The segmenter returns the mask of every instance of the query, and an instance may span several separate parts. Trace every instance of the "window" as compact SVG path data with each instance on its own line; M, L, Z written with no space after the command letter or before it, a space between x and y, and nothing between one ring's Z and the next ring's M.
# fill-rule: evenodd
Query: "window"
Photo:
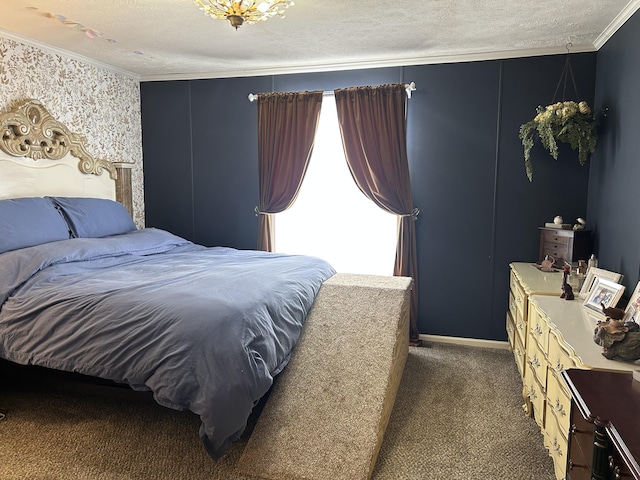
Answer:
M393 275L397 237L397 216L386 212L364 196L353 180L344 156L335 103L333 95L325 95L312 156L298 198L291 208L275 216L275 247L277 252L311 255L326 259L338 272L386 275Z

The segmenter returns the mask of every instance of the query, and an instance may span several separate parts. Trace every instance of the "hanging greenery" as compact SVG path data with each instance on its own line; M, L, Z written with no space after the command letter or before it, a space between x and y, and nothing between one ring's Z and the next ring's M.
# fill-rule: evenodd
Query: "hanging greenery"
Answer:
M557 141L569 144L573 150L578 150L578 157L580 165L584 165L589 155L595 151L597 140L594 115L587 102L564 101L555 103L545 107L537 106L537 114L533 120L521 125L519 134L524 150L525 169L528 179L532 182L532 172L531 151L537 138L554 159L558 159L558 150Z

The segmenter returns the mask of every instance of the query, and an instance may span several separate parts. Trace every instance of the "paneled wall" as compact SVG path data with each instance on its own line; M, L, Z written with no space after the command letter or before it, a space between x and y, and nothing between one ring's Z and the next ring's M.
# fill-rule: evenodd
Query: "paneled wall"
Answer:
M569 221L586 214L589 167L581 167L570 149L562 149L557 163L540 147L533 150L535 169L533 183L526 179L518 126L534 117L536 105L550 103L566 58L562 55L520 59L262 77L143 83L141 89L145 168L147 224L168 229L201 243L255 249L258 223L252 209L257 203L257 106L247 101L247 94L273 91L330 90L340 87L414 81L418 87L408 104L408 147L414 202L421 212L418 222L420 293L419 326L421 333L496 340L506 339L504 323L508 294L508 264L512 261L536 261L538 248L538 227L560 213ZM572 64L582 98L593 104L596 53L571 55Z
M600 142L590 164L591 170L589 186L588 214L594 225L596 247L602 267L625 274L623 282L626 287L626 296L630 295L640 278L640 86L640 13L635 13L598 52L596 102L598 108L607 110L607 115L602 120Z

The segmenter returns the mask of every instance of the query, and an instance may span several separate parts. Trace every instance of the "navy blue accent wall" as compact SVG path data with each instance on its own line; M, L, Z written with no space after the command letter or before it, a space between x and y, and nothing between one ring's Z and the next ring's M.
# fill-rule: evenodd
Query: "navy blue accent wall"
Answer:
M292 91L312 91L316 90L331 91L341 88L346 88L355 86L389 84L390 83L400 83L406 80L402 78L403 68L383 68L379 69L372 69L334 72L325 72L305 74L294 74L273 76L273 91L283 92Z
M156 82L142 84L141 107L143 126L142 139L143 143L144 169L146 225L165 229L185 238L194 239L193 210L193 176L192 159L190 82L182 81Z
M496 132L498 113L500 62L469 63L407 67L405 71L407 80L416 82L417 88L408 104L408 152L414 202L421 211L417 225L418 257L420 281L420 332L431 334L477 338L491 338L491 308L493 213L493 195L495 182ZM503 323L503 315L497 320Z
M589 167L579 167L576 154L563 147L556 162L541 147L534 149L534 182L527 181L518 131L520 125L534 117L536 105L550 103L566 58L562 55L518 59L260 77L151 83L141 84L147 225L166 228L202 244L256 248L257 222L252 209L257 203L257 106L247 100L247 94L275 91L330 90L343 87L414 81L417 87L408 105L408 150L414 202L421 211L417 226L420 282L419 328L421 333L505 341L505 315L507 310L509 262L537 260L539 227L559 213L569 222L586 215ZM571 58L580 96L593 104L596 53L573 54ZM170 147L178 135L180 147Z
M256 104L249 102L247 96L249 92L269 91L271 81L269 77L191 81L192 139L194 161L193 166L194 214L194 241L207 245L221 245L244 249L256 249L257 223L254 208L258 203L257 142L256 138L257 126Z
M254 209L258 202L257 153L256 131L257 127L256 105L249 102L246 95L250 92L270 91L272 78L253 77L249 78L163 82L149 82L141 84L141 105L143 124L143 137L146 226L165 229L198 243L248 249L256 248L257 224Z
M518 135L520 125L532 119L537 105L551 104L567 56L561 55L506 60L502 62L500 114L497 140L498 148L496 161L497 177L495 192L495 238L491 325L490 338L498 338L504 327L500 315L506 311L507 299L504 289L508 282L509 271L504 266L513 261L537 261L539 249L539 227L553 220L555 215L562 215L566 223L574 223L578 217L587 217L587 189L589 173L589 165L580 166L575 152L564 144L559 144L559 158L555 161L538 142L532 151L533 181L529 181L525 174L522 145ZM578 90L579 100L585 100L593 107L596 54L571 55L571 63ZM576 100L572 87L565 98L560 94L556 100Z
M589 188L588 215L595 225L595 247L602 267L622 273L626 287L625 296L627 300L639 280L640 260L640 84L640 13L635 13L598 52L596 83L596 105L601 109L608 109L606 117L602 119L598 149L592 158Z

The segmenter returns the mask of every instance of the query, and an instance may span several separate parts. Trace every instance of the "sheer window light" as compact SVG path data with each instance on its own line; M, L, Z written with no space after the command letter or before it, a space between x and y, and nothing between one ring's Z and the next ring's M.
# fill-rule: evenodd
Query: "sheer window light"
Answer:
M365 197L354 182L345 159L338 123L334 95L325 95L323 102L313 153L298 197L293 206L275 217L275 247L277 252L311 255L326 259L339 272L384 275L393 275L397 237L397 216L387 212Z

